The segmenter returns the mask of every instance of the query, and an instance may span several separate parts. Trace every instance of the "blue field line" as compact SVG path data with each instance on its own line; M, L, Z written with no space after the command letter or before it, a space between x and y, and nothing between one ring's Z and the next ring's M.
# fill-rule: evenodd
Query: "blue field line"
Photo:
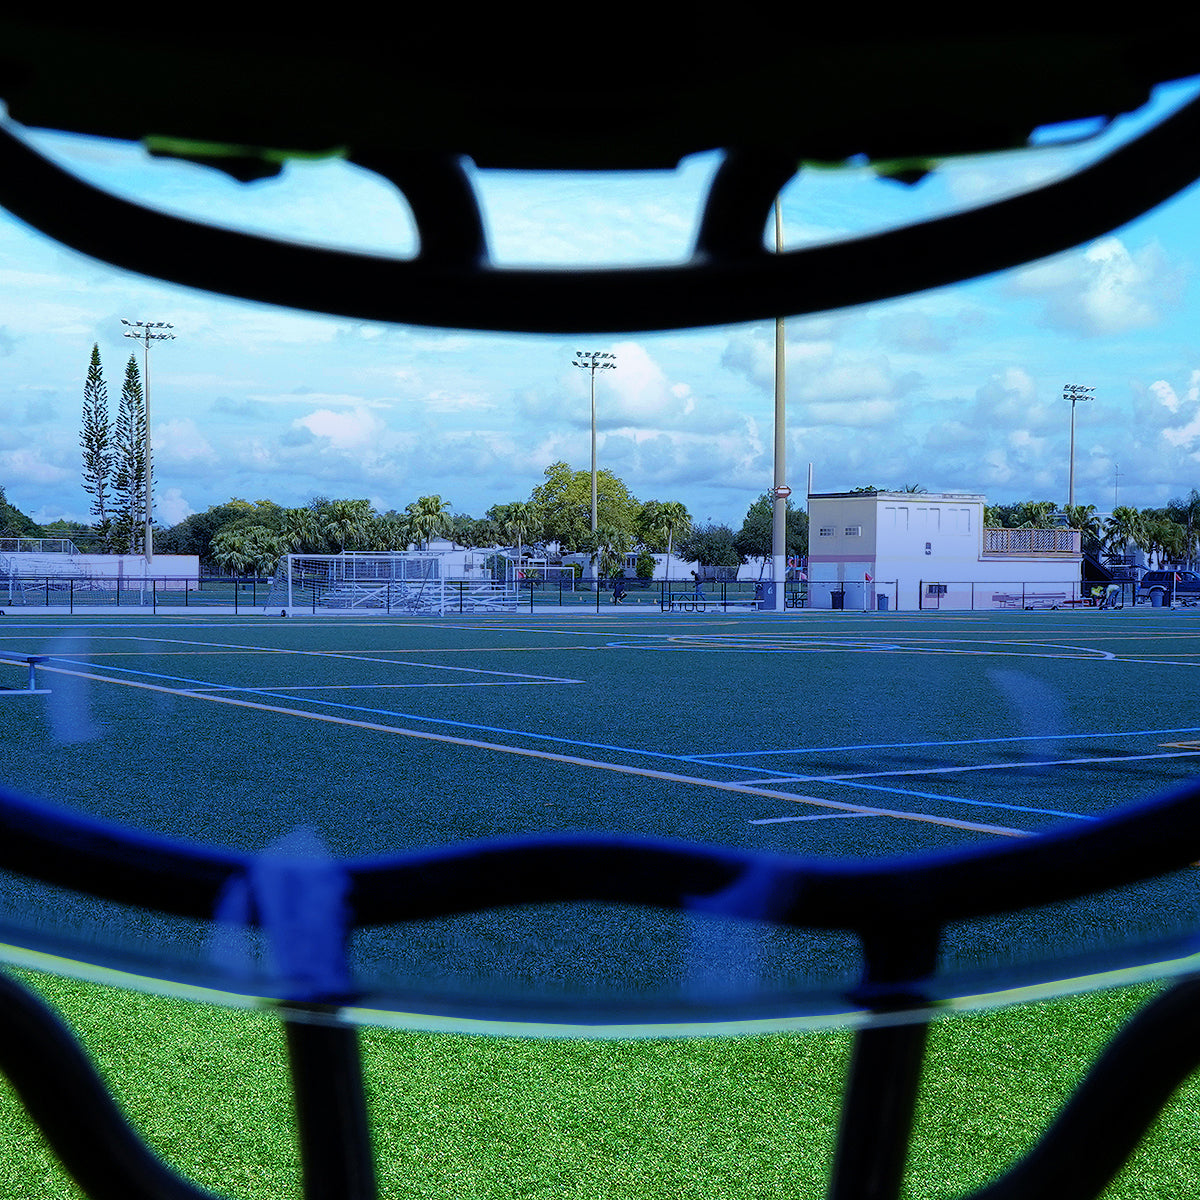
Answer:
M137 669L125 668L106 664L101 669L106 672L133 675L175 683L193 685L200 690L214 690L221 689L225 686L200 680ZM94 672L98 669L95 664L68 659L56 656L50 656L47 661L61 665L71 666Z
M574 739L444 718L435 718L416 714L306 698L307 703L344 711L527 739L593 750L599 750L676 762L698 762L703 765L709 757L719 758L733 755L681 755ZM1033 814L1087 820L1097 819L1078 814L969 799L847 780L837 786L851 786L967 806L996 808ZM197 690L229 690L226 686L187 678L126 668L104 667L105 670L192 685ZM248 687L241 690L251 695L294 703L298 698L267 689ZM965 745L1001 741L1047 740L1043 738L1002 738L939 743L917 743L913 745ZM93 670L90 664L53 656L50 662ZM1141 731L1145 734L1196 732L1200 730L1188 728L1175 730ZM732 770L749 770L747 765L719 763L709 764ZM757 768L761 773L795 776L795 772L773 772L769 769ZM903 748L905 743L890 747L842 747L848 749ZM1097 737L1107 735L1079 735Z
M687 761L703 762L711 759L757 757L768 755L801 755L866 750L934 748L949 746L985 745L1058 740L1169 735L1200 732L1200 727L1177 728L1081 733L1054 733L967 739L894 743L861 744L815 747L798 747L770 750L751 750L703 753L681 756Z
M1035 815L1059 817L1087 821L1094 821L1100 819L1094 816L1064 811L1009 804L995 801L974 800L883 785L865 784L858 781L848 782L845 786L861 787L867 790L877 791L981 808L993 808Z
M300 702L367 715L446 726L477 732L485 732L582 748L649 757L673 762L686 760L683 756L648 750L586 741L444 718L436 718L413 713L346 704L309 697L298 697L267 689L251 687L237 687L142 670L105 666L103 670L145 677L172 683L191 685L193 691L241 691L251 695L284 701L293 704ZM47 660L58 664L93 670L93 665L63 658L53 657ZM735 765L726 769L744 771L748 768Z

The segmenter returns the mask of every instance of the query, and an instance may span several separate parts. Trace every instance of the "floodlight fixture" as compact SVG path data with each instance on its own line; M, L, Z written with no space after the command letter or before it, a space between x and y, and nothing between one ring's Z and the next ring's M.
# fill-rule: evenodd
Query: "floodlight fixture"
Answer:
M122 335L140 341L143 347L143 381L145 428L144 452L145 456L145 482L144 553L147 564L153 561L152 515L153 487L149 362L149 350L152 342L176 339L173 333L156 331L174 329L172 323L132 321L122 318L122 324L129 327Z
M597 443L596 420L595 377L596 370L616 368L616 354L610 352L576 351L576 356L571 365L590 371L591 390L591 530L594 535L598 527L597 481Z
M1068 497L1068 508L1074 506L1075 408L1077 402L1093 400L1095 387L1073 384L1063 384L1063 399L1071 402Z

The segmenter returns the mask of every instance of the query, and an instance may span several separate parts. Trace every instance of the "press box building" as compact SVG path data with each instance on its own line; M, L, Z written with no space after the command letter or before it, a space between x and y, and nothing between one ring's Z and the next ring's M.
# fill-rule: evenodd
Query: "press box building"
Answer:
M808 580L811 607L858 609L893 608L898 610L953 609L1055 608L1080 599L1081 535L1073 529L985 529L983 495L963 493L917 494L903 492L876 491L814 494L808 497L809 531Z

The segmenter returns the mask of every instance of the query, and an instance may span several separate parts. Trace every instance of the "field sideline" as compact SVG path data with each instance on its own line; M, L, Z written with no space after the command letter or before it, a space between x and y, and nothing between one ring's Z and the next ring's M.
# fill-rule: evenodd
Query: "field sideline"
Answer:
M624 832L827 858L905 854L1018 836L1081 821L1193 777L1200 752L1200 626L1189 612L610 616L596 618L521 615L479 619L9 616L0 627L0 685L20 687L20 655L46 655L37 677L52 695L5 700L12 740L8 784L98 816L172 835L260 851L306 825L337 855L359 855L551 829ZM383 1196L823 1196L849 1039L845 1032L637 1041L515 1039L365 1029L363 1033ZM232 1196L298 1195L281 1045L271 1018L42 976L36 985L75 1023L140 1129L184 1173ZM1107 1035L1149 993L1146 985L953 1018L936 1024L908 1186L910 1195L956 1197L1028 1145ZM597 989L626 985L669 997L677 987L826 985L853 966L788 938L737 945L739 964L692 973L677 934L660 924L606 925L589 915L552 942L540 914L498 932L483 919L404 932L404 965L389 959L398 931L367 947L354 969L389 987L437 977L486 995L507 988L560 997L564 974ZM1005 962L1194 926L1198 908L1191 877L1016 923L984 922L952 938L941 969L1003 969ZM1187 1195L1200 1172L1193 1079L1108 1197ZM151 928L77 902L51 904L6 882L0 903L38 929L117 957ZM1 1108L0 1179L28 1178L28 1196L73 1196L6 1091Z

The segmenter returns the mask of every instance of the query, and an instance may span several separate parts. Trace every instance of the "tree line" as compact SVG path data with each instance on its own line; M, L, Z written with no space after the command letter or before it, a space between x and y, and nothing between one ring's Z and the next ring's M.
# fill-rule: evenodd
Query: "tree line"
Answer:
M366 500L317 497L299 508L286 508L267 500L233 500L189 517L154 536L159 553L196 554L205 564L237 574L270 573L282 554L420 550L439 537L465 549L511 548L517 556L535 553L582 554L594 561L601 576L621 572L629 554L667 553L708 566L735 566L752 558L769 558L771 551L771 497L766 492L751 505L739 531L717 523L697 524L682 501L639 500L612 471L600 470L597 479L597 530L590 527L590 473L557 461L544 470L544 479L527 498L492 505L482 516L454 512L440 495L421 496L402 508L379 512ZM788 511L789 554L805 553L808 521L801 510ZM647 574L653 566L642 558Z

